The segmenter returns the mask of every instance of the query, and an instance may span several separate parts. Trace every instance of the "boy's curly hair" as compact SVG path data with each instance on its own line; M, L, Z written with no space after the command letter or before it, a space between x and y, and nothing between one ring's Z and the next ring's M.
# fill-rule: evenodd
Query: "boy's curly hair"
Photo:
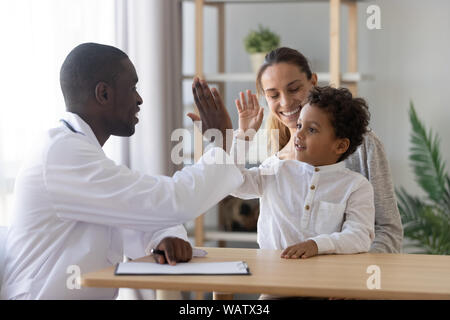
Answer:
M314 87L310 92L307 101L310 105L318 107L326 112L330 115L330 121L334 129L336 137L341 138L348 138L350 142L348 149L339 159L340 162L345 159L354 152L363 140L363 136L368 130L368 126L370 118L370 114L368 110L368 106L365 100L361 98L354 98L349 90L345 88L334 88L326 86L324 87Z

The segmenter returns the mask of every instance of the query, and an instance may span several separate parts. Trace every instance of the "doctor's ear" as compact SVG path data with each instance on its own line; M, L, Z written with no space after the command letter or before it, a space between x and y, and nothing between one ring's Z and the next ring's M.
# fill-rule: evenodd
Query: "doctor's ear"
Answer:
M100 82L96 85L95 90L95 97L98 103L103 105L108 103L111 99L112 93L111 87L106 83L104 82Z

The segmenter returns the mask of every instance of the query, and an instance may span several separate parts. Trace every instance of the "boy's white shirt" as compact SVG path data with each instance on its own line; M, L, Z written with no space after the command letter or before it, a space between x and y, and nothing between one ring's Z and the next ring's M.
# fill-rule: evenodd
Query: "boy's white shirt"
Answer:
M65 119L78 133L73 132L63 125L48 131L30 154L16 180L13 221L9 229L6 244L5 269L2 288L2 296L8 299L113 299L118 291L110 288L72 288L76 267L82 274L105 268L122 261L124 254L133 259L145 255L166 236L175 236L187 240L186 230L180 224L196 217L210 208L243 182L241 172L233 165L215 164L215 158L230 158L222 149L214 148L207 152L196 164L175 173L172 177L142 174L116 164L107 158L89 125L75 114L67 113Z
M245 156L248 152L250 142L242 140L243 136L242 131L236 131L234 136L231 154L244 176L244 183L231 194L242 199L260 198L260 213L258 221L258 233L257 237L260 248L265 249L277 249L281 250L291 245L311 239L317 243L319 254L348 254L368 251L374 238L374 224L375 216L373 188L367 179L362 175L346 168L343 162L325 166L317 167L295 160L281 160L275 155L268 158L258 167L245 170Z

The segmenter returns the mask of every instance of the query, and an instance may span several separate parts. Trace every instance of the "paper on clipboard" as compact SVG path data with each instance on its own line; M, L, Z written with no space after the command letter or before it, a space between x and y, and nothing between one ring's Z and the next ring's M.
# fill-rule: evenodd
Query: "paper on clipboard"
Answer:
M233 261L231 262L217 262L195 263L178 263L173 266L166 264L162 264L142 262L130 262L117 264L115 275L249 275L250 273L248 266L245 261Z

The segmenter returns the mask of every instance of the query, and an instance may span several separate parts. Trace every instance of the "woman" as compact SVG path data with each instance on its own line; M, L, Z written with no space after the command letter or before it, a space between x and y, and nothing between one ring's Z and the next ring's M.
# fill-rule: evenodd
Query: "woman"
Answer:
M279 159L295 159L294 142L294 136L297 121L300 111L309 92L317 83L317 75L311 71L307 60L300 52L290 48L283 47L272 51L266 55L265 61L258 71L256 82L257 92L265 97L270 110L270 114L267 123L268 131L270 135L270 149L275 152L279 151L278 155ZM370 181L374 189L375 211L375 237L369 252L397 253L401 251L403 232L401 221L395 198L393 185L389 167L382 143L373 132L369 131L364 137L363 143L350 157L345 160L346 167L362 174ZM245 96L241 92L241 100L236 101L237 105L246 104ZM278 134L272 134L277 130ZM250 91L246 92L250 95Z

